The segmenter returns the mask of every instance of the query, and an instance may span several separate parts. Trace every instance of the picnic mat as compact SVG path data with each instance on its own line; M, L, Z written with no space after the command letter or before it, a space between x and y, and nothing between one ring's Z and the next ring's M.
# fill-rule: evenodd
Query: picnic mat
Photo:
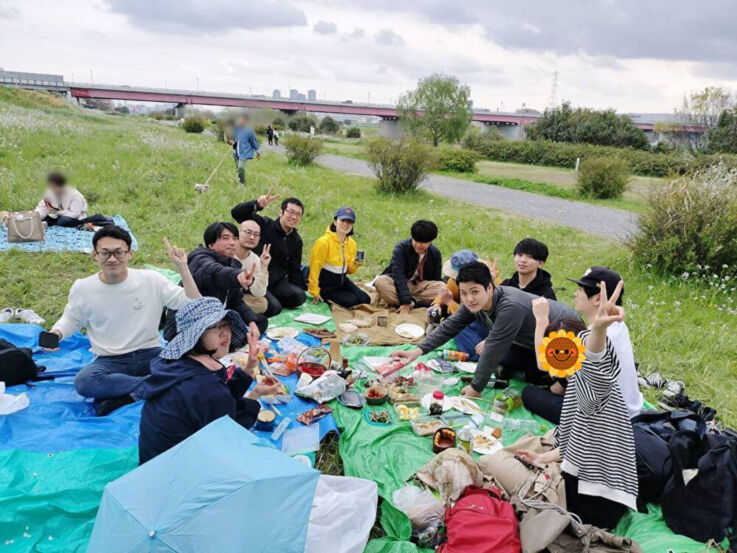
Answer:
M366 327L360 327L354 332L366 334L370 339L369 345L376 346L401 345L409 343L418 344L423 340L424 336L414 340L408 340L398 335L395 331L396 326L403 323L413 323L424 329L427 322L427 309L414 309L405 315L400 315L392 309L383 308L373 305L361 305L351 309L346 309L337 305L332 305L332 314L336 325L349 322L354 319L369 321L372 326ZM377 327L377 318L380 314L388 316L388 323L386 327ZM348 333L337 328L336 334L341 342Z
M81 231L74 228L69 228L54 226L46 229L44 242L8 243L7 229L0 224L0 251L5 251L11 248L16 248L25 251L33 252L46 251L73 251L87 253L92 253L92 237L94 233L89 231ZM124 218L120 214L113 217L115 224L131 232L133 251L138 249L137 242Z
M92 359L87 338L82 333L61 342L60 352L44 353L35 346L41 327L27 324L0 324L0 336L21 347L29 347L40 352L33 356L57 380L9 387L7 393L14 394L27 393L31 402L28 408L7 416L0 416L0 551L17 553L36 552L84 553L92 529L104 486L137 466L139 425L142 402L128 405L105 417L96 417L92 402L79 396L73 387L73 378L80 367ZM293 418L316 403L296 397L289 404L277 406L282 413ZM331 415L319 421L319 439L338 428ZM302 333L299 339L311 346L318 341ZM293 391L298 379L294 376L283 380ZM255 432L268 439L271 433ZM294 420L289 428L302 424ZM285 313L280 316L285 320L289 315ZM274 445L280 447L281 439Z

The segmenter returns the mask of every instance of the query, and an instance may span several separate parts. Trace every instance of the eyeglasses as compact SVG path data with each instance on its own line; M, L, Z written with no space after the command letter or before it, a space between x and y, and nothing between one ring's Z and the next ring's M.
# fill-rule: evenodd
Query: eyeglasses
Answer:
M261 233L257 231L245 230L243 230L240 232L246 236L251 236L256 238L260 237Z
M299 218L304 214L300 211L299 211L291 209L287 209L283 211L285 212L283 213Z
M95 250L96 254L99 256L102 261L106 261L112 256L119 260L123 260L127 254L130 250L117 249L113 251L102 249L104 250Z

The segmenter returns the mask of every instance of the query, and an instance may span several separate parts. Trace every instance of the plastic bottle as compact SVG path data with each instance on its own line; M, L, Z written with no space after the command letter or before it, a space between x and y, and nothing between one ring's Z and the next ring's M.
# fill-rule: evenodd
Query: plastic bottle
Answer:
M429 409L431 415L438 415L443 412L444 394L441 390L435 390L432 394L432 398Z
M469 356L468 354L463 352L452 350L443 350L441 354L442 359L453 362L463 362L468 360Z

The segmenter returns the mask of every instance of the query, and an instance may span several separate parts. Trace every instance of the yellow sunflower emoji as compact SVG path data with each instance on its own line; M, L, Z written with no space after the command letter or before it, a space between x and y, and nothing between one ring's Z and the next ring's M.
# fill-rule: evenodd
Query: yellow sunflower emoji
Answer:
M581 369L583 361L585 360L585 347L580 339L573 332L561 330L551 332L548 336L544 338L539 348L540 354L538 358L541 363L542 370L548 371L551 376L562 378L573 375L576 371Z

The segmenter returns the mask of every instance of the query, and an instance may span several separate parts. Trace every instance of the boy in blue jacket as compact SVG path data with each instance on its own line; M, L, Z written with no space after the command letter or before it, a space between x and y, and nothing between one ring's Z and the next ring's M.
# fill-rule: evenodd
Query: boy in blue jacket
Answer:
M233 156L236 166L239 187L244 187L246 182L246 162L255 156L260 159L259 144L252 128L249 124L249 120L247 114L243 114L238 117L234 131L233 138L234 141Z

